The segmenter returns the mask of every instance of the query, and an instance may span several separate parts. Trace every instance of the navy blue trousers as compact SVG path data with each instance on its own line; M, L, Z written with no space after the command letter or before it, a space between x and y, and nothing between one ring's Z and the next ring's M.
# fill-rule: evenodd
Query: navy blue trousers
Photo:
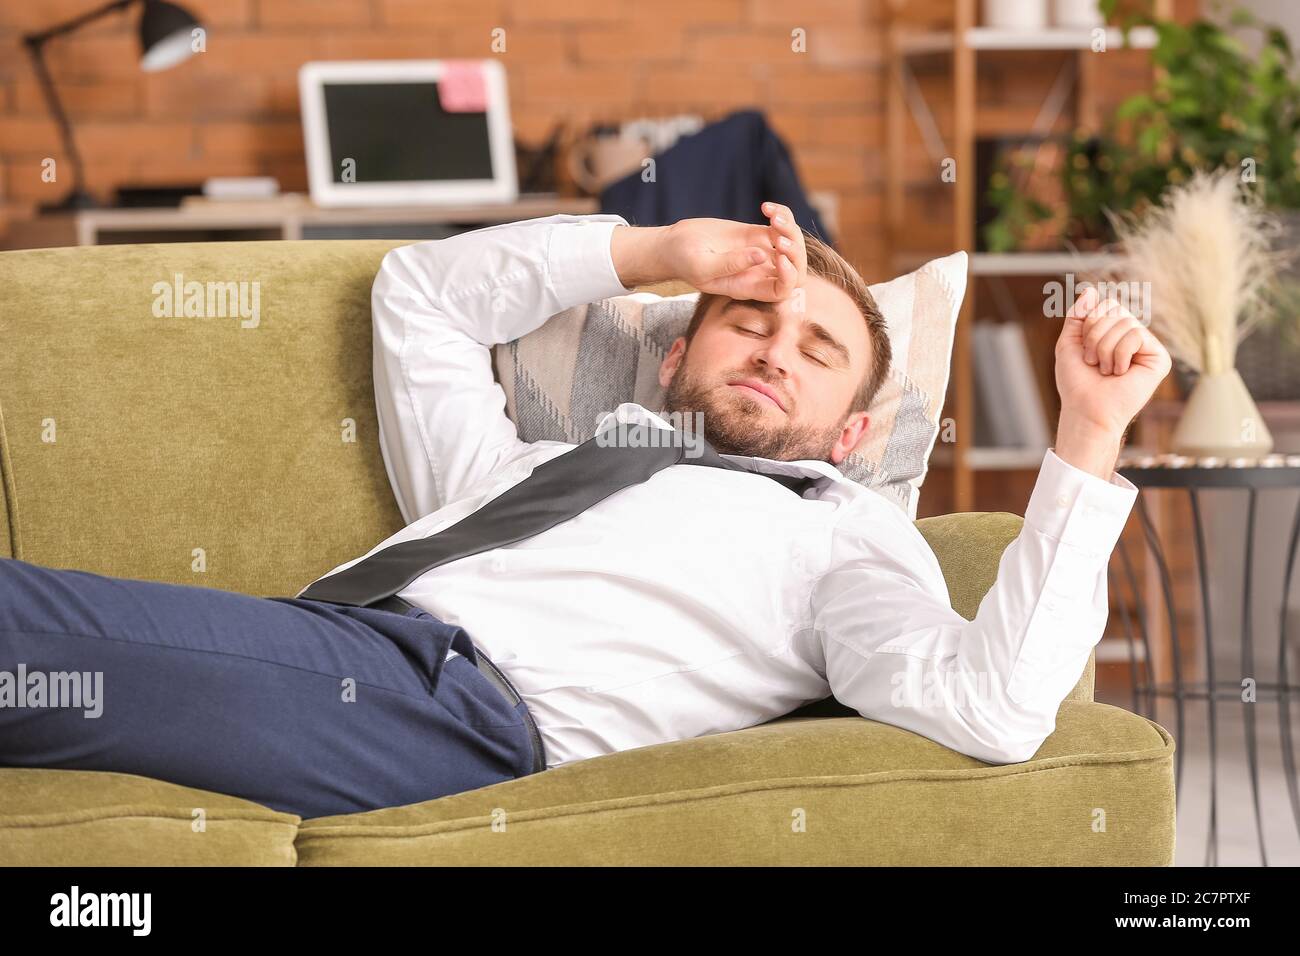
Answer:
M531 774L532 753L521 702L512 707L472 662L475 650L466 632L416 608L404 614L290 598L261 598L197 586L138 581L0 558L0 672L9 672L11 688L23 665L28 693L17 703L0 701L0 766L124 772L236 796L307 818L410 804ZM80 672L85 689L101 674L100 699L94 706L34 706L32 674L57 675Z

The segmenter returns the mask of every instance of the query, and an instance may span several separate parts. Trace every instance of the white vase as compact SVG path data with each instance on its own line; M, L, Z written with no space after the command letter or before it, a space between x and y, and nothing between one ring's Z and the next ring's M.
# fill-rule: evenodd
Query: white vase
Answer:
M1052 0L1052 24L1060 28L1093 28L1103 26L1105 21L1099 9L1097 0Z
M1230 368L1222 372L1200 375L1187 400L1184 410L1172 437L1171 446L1174 453L1188 456L1259 457L1269 454L1273 447L1273 439L1254 401L1236 369Z
M1048 21L1048 0L984 0L982 25L990 28L1021 31L1032 31L1046 29Z

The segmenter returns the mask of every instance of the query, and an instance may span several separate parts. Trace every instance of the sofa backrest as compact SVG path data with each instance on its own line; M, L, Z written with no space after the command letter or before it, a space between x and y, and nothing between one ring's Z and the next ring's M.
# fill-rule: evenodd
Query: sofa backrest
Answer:
M291 596L316 577L365 551L403 525L388 482L378 443L372 384L370 290L383 254L402 240L179 243L0 252L0 554L46 565L135 578L202 585L268 596Z

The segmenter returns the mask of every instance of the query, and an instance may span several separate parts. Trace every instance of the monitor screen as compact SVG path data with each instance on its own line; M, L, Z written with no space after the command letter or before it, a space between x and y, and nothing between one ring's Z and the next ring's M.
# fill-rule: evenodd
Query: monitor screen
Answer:
M447 112L440 104L436 81L357 83L325 82L323 88L327 132L334 183L345 183L345 160L354 159L355 182L419 182L423 181L492 179L493 172L486 112Z

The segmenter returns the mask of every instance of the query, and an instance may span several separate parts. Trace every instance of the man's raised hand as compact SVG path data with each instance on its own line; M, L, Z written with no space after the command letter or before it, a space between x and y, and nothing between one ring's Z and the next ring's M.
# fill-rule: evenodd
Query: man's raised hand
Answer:
M807 264L804 237L787 206L765 201L761 207L768 224L751 224L712 218L685 219L667 227L616 227L611 241L611 253L621 281L629 288L635 285L671 279L683 280L701 292L720 294L731 298L779 301L789 297L805 280Z
M1102 301L1096 287L1088 285L1067 313L1055 350L1055 376L1062 403L1062 419L1076 420L1119 437L1152 396L1156 388L1171 370L1171 358L1165 347L1122 303L1110 298Z
M1111 481L1126 429L1171 369L1171 359L1166 349L1122 304L1110 298L1102 302L1096 288L1089 285L1069 310L1055 348L1055 374L1062 405L1053 452L1064 462Z

